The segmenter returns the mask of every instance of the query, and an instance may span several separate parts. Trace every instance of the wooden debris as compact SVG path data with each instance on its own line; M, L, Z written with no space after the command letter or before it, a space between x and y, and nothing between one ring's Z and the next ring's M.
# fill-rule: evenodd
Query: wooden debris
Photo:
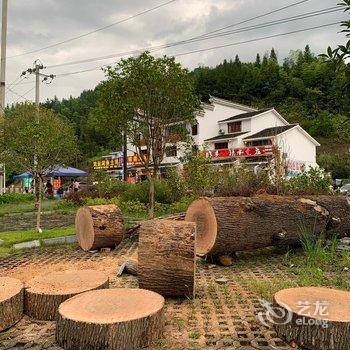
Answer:
M23 284L20 280L8 277L0 277L0 332L7 329L15 324L22 318L23 314L23 306L24 288Z
M308 349L327 350L348 350L350 342L350 292L327 288L315 287L304 287L285 289L277 292L274 297L275 304L281 311L275 313L275 317L273 317L276 332L280 337L289 343L294 342L300 347Z
M80 208L76 215L75 224L77 240L81 248L86 251L104 248L114 248L122 241L124 234L124 222L122 214L119 208L115 205L103 205L99 206L92 206Z
M122 261L118 267L117 276L121 276L124 272L125 273L137 276L138 274L138 262L135 260L125 260L127 261Z
M113 350L138 350L152 345L162 335L164 324L164 298L160 295L150 291L140 289L116 288L117 289L98 290L80 294L62 303L59 308L56 335L56 342L66 350L86 349Z
M143 223L140 229L138 258L139 264L139 287L154 291L164 296L172 296L193 298L195 291L194 283L195 269L195 242L196 228L194 223L170 220L151 220Z
M33 279L27 285L25 291L25 314L35 319L42 320L55 320L58 308L61 303L66 300L77 294L96 289L103 289L109 287L109 283L108 276L99 271L91 270L77 270L79 271L69 270L71 271L56 272Z

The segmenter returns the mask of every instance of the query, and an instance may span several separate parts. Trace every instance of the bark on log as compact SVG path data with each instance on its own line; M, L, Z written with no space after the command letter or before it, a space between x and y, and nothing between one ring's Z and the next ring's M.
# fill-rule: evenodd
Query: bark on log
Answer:
M350 345L350 292L327 288L311 287L304 287L302 288L292 288L279 291L274 295L275 306L281 309L279 315L285 314L285 317L279 318L275 317L273 318L277 334L289 343L294 342L299 346L304 348L316 350L348 350Z
M309 196L305 197L287 196L259 196L252 197L201 198L193 202L189 207L186 214L186 221L191 221L197 223L197 254L201 256L229 254L238 251L251 250L275 245L294 244L299 242L301 226L306 227L316 234L325 232L330 235L335 234L341 236L350 235L350 202L345 196Z
M8 277L0 277L0 332L5 330L9 328L18 322L22 318L23 314L23 305L24 287L22 282L16 279Z
M85 349L104 350L138 350L145 347L149 347L153 342L162 336L164 324L164 298L160 295L150 291L139 289L118 288L113 289L93 291L81 294L70 299L61 304L59 308L56 332L56 340L59 345L67 350Z
M124 223L122 214L119 208L115 205L103 205L99 206L92 206L80 208L76 215L75 224L77 239L80 247L85 251L103 248L114 248L122 241L124 234Z
M136 276L138 275L138 261L134 260L128 260L124 261L121 261L119 264L117 275L117 276L121 276L124 273L130 274Z
M138 268L139 284L140 288L148 289L157 292L164 296L193 298L195 293L194 279L195 273L195 243L196 229L195 224L183 221L163 220L153 220L142 223L140 230L138 254Z
M99 271L91 270L83 270L75 271L71 270L69 271L57 272L31 280L27 285L25 291L25 299L24 306L25 314L35 319L42 320L55 320L57 315L58 308L61 303L75 295L91 290L109 288L109 279L105 274Z

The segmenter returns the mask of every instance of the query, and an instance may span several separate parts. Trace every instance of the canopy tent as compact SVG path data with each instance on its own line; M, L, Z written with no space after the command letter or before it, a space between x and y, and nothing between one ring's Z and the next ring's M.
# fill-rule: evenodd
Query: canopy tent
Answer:
M52 170L46 173L47 178L48 177L83 177L87 176L87 172L86 172L82 170L71 167L57 167ZM14 180L28 178L32 177L31 173L29 172L25 172L21 174L14 176Z
M16 180L21 179L30 178L32 177L31 173L27 172L24 172L24 173L17 175L13 177Z
M46 176L51 177L83 177L87 176L87 172L86 172L82 170L71 167L58 167L54 169L46 174Z

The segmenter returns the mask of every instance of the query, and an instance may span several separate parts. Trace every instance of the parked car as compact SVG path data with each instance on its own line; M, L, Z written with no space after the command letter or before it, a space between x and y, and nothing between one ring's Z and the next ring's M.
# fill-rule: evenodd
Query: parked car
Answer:
M341 194L350 195L350 183L343 185L340 189Z

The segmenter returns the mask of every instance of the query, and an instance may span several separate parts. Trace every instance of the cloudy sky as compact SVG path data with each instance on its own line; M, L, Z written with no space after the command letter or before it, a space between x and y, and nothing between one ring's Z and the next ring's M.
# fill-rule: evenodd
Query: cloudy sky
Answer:
M81 91L95 87L97 83L103 79L103 73L97 68L104 64L114 63L117 58L62 66L58 65L91 58L116 54L191 38L231 25L237 24L227 30L245 29L238 33L185 44L170 48L155 51L154 54L181 54L210 47L236 43L336 22L346 18L343 12L335 12L258 29L246 30L250 26L261 24L336 6L339 0L310 0L276 13L242 24L238 23L302 0L176 0L162 7L133 19L70 42L33 53L28 52L52 45L111 24L167 2L168 0L9 0L8 22L7 103L25 100L19 95L24 95L29 101L34 99L34 78L19 79L20 72L32 66L35 59L40 59L47 68L45 73L58 75L51 84L41 84L41 101L56 96L60 98L79 95ZM254 61L257 52L263 54L272 47L276 49L280 62L288 55L290 50L301 49L310 44L312 51L318 54L325 51L326 46L345 42L345 36L339 32L340 26L335 25L319 29L290 35L243 43L216 49L183 55L176 57L182 64L190 69L200 65L214 66L223 60L234 58L237 53L242 61ZM59 75L89 69L84 73L69 75Z

